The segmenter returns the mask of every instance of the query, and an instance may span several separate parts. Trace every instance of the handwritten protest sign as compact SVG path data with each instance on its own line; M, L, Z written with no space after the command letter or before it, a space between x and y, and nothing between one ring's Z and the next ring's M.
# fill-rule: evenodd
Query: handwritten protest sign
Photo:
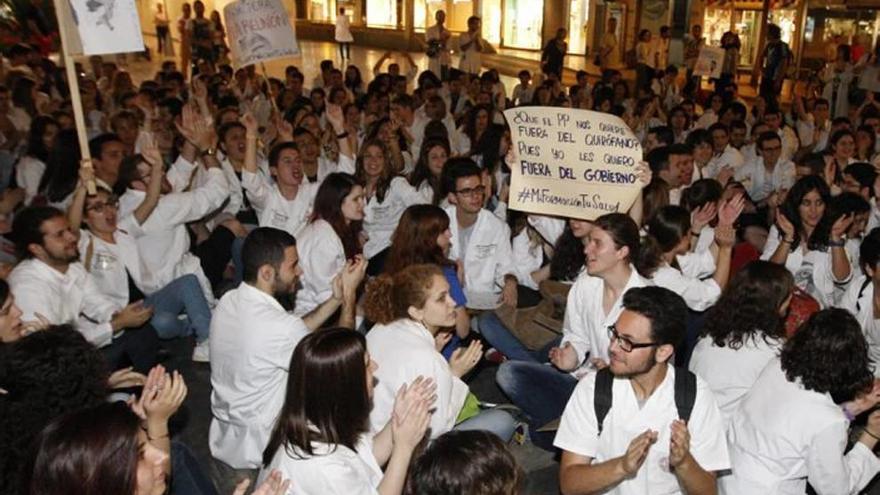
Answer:
M61 27L68 30L71 54L96 55L144 51L144 43L137 8L134 0L73 0L64 7L62 14L65 19L72 19L77 30L70 29L70 24Z
M299 55L299 50L294 31L287 13L280 0L238 0L224 7L224 14L229 40L231 59L237 68L271 60Z
M698 58L694 67L694 75L699 76L706 76L712 78L720 78L724 57L724 51L721 47L703 46L700 50Z
M541 107L521 107L504 111L505 116L511 128L513 145L516 151L517 163L512 165L509 207L522 211L592 220L606 213L627 211L640 193L642 187L635 168L642 159L641 145L628 126L618 117L608 114L576 109Z

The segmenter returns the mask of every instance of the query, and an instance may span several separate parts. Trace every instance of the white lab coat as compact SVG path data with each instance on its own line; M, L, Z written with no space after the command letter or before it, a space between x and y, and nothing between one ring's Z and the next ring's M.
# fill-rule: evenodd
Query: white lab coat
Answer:
M674 398L674 379L676 370L669 365L664 380L641 407L638 402L630 380L626 378L615 378L612 386L613 404L604 420L602 434L598 435L598 428L594 405L595 373L591 373L578 383L565 409L553 445L568 452L592 458L595 465L624 454L632 440L647 429L657 431L658 438L648 451L647 457L635 476L624 480L603 493L617 495L684 494L675 475L669 470L668 461L671 431L670 424L679 417ZM730 465L721 416L711 392L705 382L697 376L697 394L688 426L690 437L690 452L701 468L709 472L728 469Z
M715 259L710 249L714 241L714 228L707 225L701 231L695 249L683 255L677 255L676 260L683 275L690 277L702 279L710 276L714 273L716 268Z
M186 192L173 192L162 196L153 212L142 225L138 226L136 221L127 221L126 225L129 234L135 237L145 265L154 277L154 283L158 286L166 285L176 278L188 274L195 274L199 280L209 305L213 305L214 299L210 285L201 267L199 259L190 252L190 239L186 224L198 220L221 206L228 195L228 182L219 168L212 168L206 173L207 181L203 186ZM141 203L146 195L144 191L129 189L120 197L119 218L133 217L133 212Z
M699 312L705 311L717 301L721 293L721 289L713 278L701 279L685 275L679 270L665 263L656 269L651 279L654 285L666 288L681 296L691 310Z
M626 286L608 314L604 313L603 302L604 279L591 276L585 271L580 274L568 294L564 318L561 345L571 343L577 352L579 361L583 363L580 369L573 372L577 376L582 376L585 372L595 368L586 357L599 358L609 363L609 344L608 327L615 324L623 309L622 302L623 294L631 288L649 286L651 282L640 276L633 266L630 266L631 274Z
M339 14L336 19L335 28L335 41L342 43L352 43L354 40L350 28L350 22L348 16L344 14Z
M512 250L514 273L518 280L519 284L534 290L538 290L538 285L532 277L531 273L540 269L543 263L543 252L542 243L533 244L528 234L528 226L512 239Z
M512 265L512 253L510 241L510 230L507 225L486 209L481 210L475 223L465 252L461 252L458 239L459 229L455 206L450 206L445 210L450 220L451 241L450 256L451 260L462 260L464 264L465 283L464 287L469 306L478 309L489 309L497 306L498 297L504 285L504 275L516 273Z
M262 483L274 469L279 469L283 479L289 479L291 483L287 493L293 495L378 495L378 487L382 480L383 474L372 452L372 438L368 433L361 436L354 450L344 446L313 442L312 448L316 455L310 456L293 446L282 446L275 454L270 464L263 469L258 478L257 484Z
M464 72L470 74L479 74L481 70L481 50L477 48L476 44L471 44L465 51L461 47L465 44L480 36L479 31L473 35L466 32L459 35L459 42L458 46L460 55L460 60L459 69ZM481 39L481 43L488 43Z
M733 349L727 345L723 347L716 346L710 337L703 337L699 339L693 351L689 364L689 369L706 381L715 398L726 426L745 395L751 388L766 365L778 355L782 342L775 340L766 340L759 331L756 338L745 341L739 349Z
M365 258L371 258L391 245L391 237L403 213L409 206L423 202L423 196L402 177L394 177L385 192L384 201L380 202L377 196L373 195L366 204L364 211L363 227L368 237L363 249Z
M869 357L874 365L874 371L875 377L880 377L880 318L875 318L873 301L874 293L874 284L870 282L865 285L867 278L862 273L853 279L843 296L839 306L853 314L860 325L867 341Z
M857 494L880 470L880 461L869 449L859 442L845 455L849 423L839 405L834 403L830 395L807 390L797 381L788 381L777 357L767 365L734 414L727 432L731 461L732 475L719 478L720 494L725 495L760 494L792 495L805 493L807 481L820 495L839 494Z
M210 353L211 357L211 408L213 416L209 432L209 445L212 456L237 469L255 469L261 466L263 453L286 396L286 387L291 356L296 346L309 330L301 319L286 312L275 298L246 283L242 283L239 287L225 294L216 307L211 323Z
M32 156L24 156L15 164L16 178L17 185L25 190L25 195L24 204L28 206L39 191L39 186L46 168L46 164L42 161Z
M322 155L318 157L317 178L317 183L320 184L329 174L338 172L342 173L355 174L355 161L351 158L344 155L340 154L336 162L332 161L328 158Z
M784 158L780 158L775 165L771 174L767 175L762 156L746 162L734 174L735 180L742 183L752 200L756 202L764 200L774 192L782 188L790 189L795 182L796 175L794 163Z
M295 198L288 201L281 193L276 185L272 184L266 176L259 172L255 173L244 171L242 175L242 185L247 194L251 204L257 213L260 227L271 227L286 231L292 235L297 236L306 225L311 214L319 183L310 183L305 181L300 185Z
M322 219L317 219L304 227L297 238L297 247L301 268L303 273L300 279L301 285L296 294L295 313L300 316L307 314L332 296L332 282L335 277L345 265L346 257L342 241L329 223Z
M22 261L13 269L8 278L10 289L15 298L15 303L22 312L22 321L36 321L36 313L42 314L53 325L72 324L91 343L99 348L111 344L113 339L113 332L111 322L112 314L123 308L103 295L92 277L79 262L70 263L66 272L62 273L39 260L33 258Z
M796 285L815 298L824 309L835 304L834 296L837 288L847 285L852 278L852 272L844 280L837 280L834 276L832 269L832 254L830 249L826 252L814 250L806 250L805 244L807 242L803 239L797 248L790 251L784 266L793 274ZM781 242L777 227L773 225L770 229L761 259L769 260Z
M434 338L423 325L410 319L401 319L388 324L374 326L367 335L367 345L371 358L379 365L374 375L378 382L374 389L373 402L373 409L370 416L372 431L377 432L385 427L392 415L395 396L402 385L409 384L420 376L433 379L436 386L436 399L430 425L430 438L434 439L452 429L469 392L468 386L458 377L453 375L448 363L436 349Z
M534 214L530 214L527 219L529 224L543 237L544 241L554 247L565 229L567 221L562 218Z
M704 178L710 178L715 179L723 168L727 167L731 167L734 171L742 167L745 161L741 152L728 144L722 153L714 154L707 163L702 172Z
M86 230L81 230L80 238L78 243L81 261L88 269L96 284L103 294L121 308L134 301L129 301L129 289L128 278L129 274L140 291L148 295L161 288L154 284L152 275L144 264L135 239L123 231L117 230L114 234L115 243L110 243L103 240Z

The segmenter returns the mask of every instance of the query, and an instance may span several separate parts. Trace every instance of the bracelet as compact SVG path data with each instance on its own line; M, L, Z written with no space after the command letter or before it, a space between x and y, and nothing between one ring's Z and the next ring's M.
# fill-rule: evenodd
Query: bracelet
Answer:
M147 428L145 427L141 427L148 439L148 440L153 441L170 437L170 433L168 432L162 435L156 437L152 437L150 436Z
M783 237L781 241L781 242L789 244L793 244L794 240L790 240Z
M867 434L871 437L878 441L880 441L880 437L877 436L872 433L866 428L865 429L864 427L863 432Z
M696 236L699 237L701 233L697 232L690 231L690 235L692 236Z
M846 241L842 239L838 241L836 241L829 239L827 243L828 247L834 247L841 248L845 246L846 242Z
M344 132L336 135L336 138L339 139L343 139L348 137L349 136L349 132L347 131Z

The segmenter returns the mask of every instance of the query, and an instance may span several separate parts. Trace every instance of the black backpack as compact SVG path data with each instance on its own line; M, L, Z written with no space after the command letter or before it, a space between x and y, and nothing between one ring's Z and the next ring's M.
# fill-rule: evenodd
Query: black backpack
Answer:
M693 373L683 368L676 368L675 376L674 391L676 408L680 419L687 422L691 415L695 401L697 388L696 377ZM602 434L604 420L613 405L613 376L608 367L597 372L594 394L594 407L598 429L598 436Z

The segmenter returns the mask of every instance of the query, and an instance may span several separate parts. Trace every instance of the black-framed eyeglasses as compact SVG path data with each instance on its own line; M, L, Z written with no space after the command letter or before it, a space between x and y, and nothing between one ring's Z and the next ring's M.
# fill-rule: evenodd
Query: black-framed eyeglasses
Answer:
M612 342L616 342L619 347L625 352L631 352L635 349L658 346L662 344L654 342L648 343L634 343L628 338L622 336L618 333L615 324L607 327L609 337Z
M465 196L469 196L482 195L485 193L485 189L482 185L478 187L461 189L456 191L456 193Z

